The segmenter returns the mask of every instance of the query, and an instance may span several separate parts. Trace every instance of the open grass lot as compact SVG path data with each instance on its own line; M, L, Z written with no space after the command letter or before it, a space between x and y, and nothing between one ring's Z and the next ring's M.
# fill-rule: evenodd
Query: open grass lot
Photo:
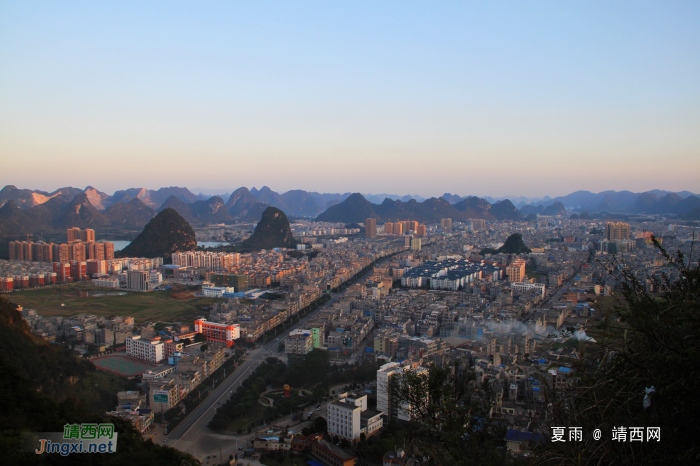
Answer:
M224 299L196 297L192 293L182 289L178 290L153 291L145 293L111 289L98 289L88 285L75 284L63 287L51 287L42 289L17 292L7 296L10 301L29 309L35 309L43 316L70 316L82 313L87 313L106 317L120 315L133 316L137 323L148 321L178 321L189 322L199 315L209 316L204 309ZM92 292L103 292L108 293L123 292L126 294L107 296L91 296Z

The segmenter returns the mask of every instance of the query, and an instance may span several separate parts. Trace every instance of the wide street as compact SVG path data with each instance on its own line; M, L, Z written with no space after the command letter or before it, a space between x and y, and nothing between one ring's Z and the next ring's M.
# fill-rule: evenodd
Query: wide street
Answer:
M278 336L266 344L249 351L244 362L237 367L233 373L229 376L167 436L166 444L204 460L207 456L221 452L225 458L235 452L237 446L244 447L250 446L248 442L252 435L219 434L210 430L207 425L215 414L216 408L224 404L232 392L234 393L241 384L264 359L277 354L277 345L285 340L291 331L297 328L303 328L306 321L312 318L322 310L331 305L343 293L334 293L331 300L290 327L286 329ZM291 415L279 420L278 424L284 425L291 424ZM358 280L365 280L371 273L371 269ZM300 430L304 425L300 425L295 427Z

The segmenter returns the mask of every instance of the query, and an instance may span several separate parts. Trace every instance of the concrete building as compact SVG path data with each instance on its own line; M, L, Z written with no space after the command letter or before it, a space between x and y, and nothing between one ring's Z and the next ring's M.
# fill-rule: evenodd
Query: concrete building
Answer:
M520 294L533 293L538 295L539 297L544 298L545 294L545 284L539 283L512 282L511 285L512 294Z
M427 373L427 369L416 365L402 365L396 362L390 362L380 367L377 372L377 409L388 417L392 417L400 420L409 421L413 416L414 407L407 404L398 402L393 395L392 378L402 374L406 371L414 371L418 374L422 374Z
M162 361L164 357L164 353L163 344L159 338L149 339L144 339L140 336L131 336L126 339L126 354L129 356L155 363L158 363Z
M369 238L376 238L376 219L370 218L366 218L365 221L366 237Z
M126 272L127 280L126 287L131 290L142 291L149 291L150 287L150 273L146 271L136 270L130 270Z
M357 461L357 457L328 441L321 439L312 442L312 455L319 459L325 464L331 466L355 466Z
M215 345L230 347L234 345L234 341L240 337L240 328L239 324L226 324L210 322L205 319L200 319L194 321L195 328L195 332L203 334L207 341Z
M452 219L450 218L445 218L441 219L441 228L444 230L451 230L452 228Z
M525 276L526 262L524 259L516 259L507 266L506 273L510 282L522 282Z
M606 239L609 241L630 240L630 226L628 223L618 222L606 222Z
M285 354L306 354L312 350L314 346L313 332L310 330L295 329L290 333L285 342Z
M203 287L202 292L203 296L207 297L211 297L222 298L224 295L224 293L229 293L234 294L234 287L216 287L212 286L210 287Z
M380 411L368 410L367 405L367 395L362 395L350 394L328 405L327 418L329 434L346 440L354 445L358 442L362 433L367 437L375 434L382 428L383 424Z

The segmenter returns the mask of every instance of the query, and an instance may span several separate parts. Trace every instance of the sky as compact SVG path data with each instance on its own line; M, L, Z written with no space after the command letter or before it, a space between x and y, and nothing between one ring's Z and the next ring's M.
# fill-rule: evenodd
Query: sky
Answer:
M545 1L479 2L398 1L198 2L37 2L7 1L0 3L0 184L48 191L65 186L93 186L106 192L133 187L187 186L231 191L241 186L268 186L279 192L290 190L438 195L446 192L485 196L556 196L579 190L664 190L700 192L700 2Z

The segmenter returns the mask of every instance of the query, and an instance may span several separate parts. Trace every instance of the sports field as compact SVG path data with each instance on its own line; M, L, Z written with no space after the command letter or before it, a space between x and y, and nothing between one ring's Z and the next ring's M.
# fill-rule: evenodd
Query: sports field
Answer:
M206 315L210 313L204 309L223 299L213 298L195 297L192 292L180 290L171 290L147 292L127 292L123 290L113 290L97 289L89 285L76 284L63 287L50 287L42 289L16 292L6 295L7 299L28 309L35 309L43 316L70 316L84 313L107 317L114 316L133 316L137 324L146 321L162 321L169 322L178 321L189 322L199 315ZM96 292L110 292L116 294L107 296L91 296Z
M157 365L129 357L123 354L111 354L104 356L98 357L90 360L100 369L120 376L130 376L128 377L139 375L146 371L157 367Z

